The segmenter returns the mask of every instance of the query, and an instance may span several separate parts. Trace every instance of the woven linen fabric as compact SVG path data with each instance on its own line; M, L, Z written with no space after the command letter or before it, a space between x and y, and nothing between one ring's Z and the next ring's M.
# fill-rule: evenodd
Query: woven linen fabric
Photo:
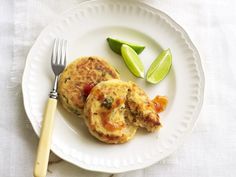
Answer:
M205 75L205 93L203 106L197 123L191 135L187 137L185 142L177 151L167 158L147 168L119 174L112 174L92 172L84 170L69 163L64 161L52 154L50 158L48 177L159 177L236 177L236 107L234 103L236 102L236 54L235 50L236 44L236 1L232 0L222 1L224 0L177 0L146 0L145 2L165 12L184 28L198 49L201 57ZM21 87L21 81L27 55L31 47L43 28L66 10L83 1L81 0L13 0L6 1L0 0L0 82L1 95L0 102L0 177L31 177L35 158L38 140L24 111Z

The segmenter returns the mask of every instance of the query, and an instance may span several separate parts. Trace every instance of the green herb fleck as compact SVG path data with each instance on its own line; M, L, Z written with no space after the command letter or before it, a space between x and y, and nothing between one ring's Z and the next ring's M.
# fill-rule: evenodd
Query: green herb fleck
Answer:
M107 107L105 108L110 109L112 106L112 104L114 100L112 97L107 97L107 99L106 97L102 103L102 106Z

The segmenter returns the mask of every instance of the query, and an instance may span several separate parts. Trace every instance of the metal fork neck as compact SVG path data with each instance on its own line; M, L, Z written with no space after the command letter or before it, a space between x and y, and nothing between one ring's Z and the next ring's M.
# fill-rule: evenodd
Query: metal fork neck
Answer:
M55 77L53 88L49 95L50 99L51 98L57 99L58 97L57 86L58 88L58 80L59 76L57 74Z

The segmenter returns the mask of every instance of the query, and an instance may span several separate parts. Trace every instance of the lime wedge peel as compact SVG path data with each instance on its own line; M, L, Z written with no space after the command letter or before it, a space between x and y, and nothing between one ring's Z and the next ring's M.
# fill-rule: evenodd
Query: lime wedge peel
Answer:
M128 45L130 47L138 54L140 54L145 48L145 46L136 44L121 40L109 37L108 36L107 40L110 47L114 52L121 55L121 46L124 44Z
M125 44L124 43L121 47L121 53L124 60L127 66L132 73L137 77L144 78L144 66L138 55L135 51L135 50L131 48L131 47Z
M146 76L146 79L149 83L156 84L163 80L169 72L170 69L172 65L172 55L170 49L168 49L163 51L162 51L160 55L154 60L149 69Z

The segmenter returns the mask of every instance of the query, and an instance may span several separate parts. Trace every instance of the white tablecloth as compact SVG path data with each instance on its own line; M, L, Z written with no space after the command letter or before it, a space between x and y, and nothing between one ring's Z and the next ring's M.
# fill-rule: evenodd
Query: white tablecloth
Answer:
M236 171L236 59L236 1L232 0L197 0L161 0L157 1L153 0L146 0L146 2L165 12L178 22L188 33L198 49L201 56L206 78L205 94L205 98L202 110L197 124L191 135L186 141L176 152L166 159L148 168L131 172L114 175L110 174L90 172L74 166L55 157L50 157L54 162L49 165L49 170L48 177L106 177L110 176L121 177L236 177ZM25 59L30 48L41 30L51 21L65 10L82 1L80 0L37 0L0 0L0 91L0 177L28 177L32 176L32 172L38 139L33 131L24 111L21 90L21 78L24 65Z

